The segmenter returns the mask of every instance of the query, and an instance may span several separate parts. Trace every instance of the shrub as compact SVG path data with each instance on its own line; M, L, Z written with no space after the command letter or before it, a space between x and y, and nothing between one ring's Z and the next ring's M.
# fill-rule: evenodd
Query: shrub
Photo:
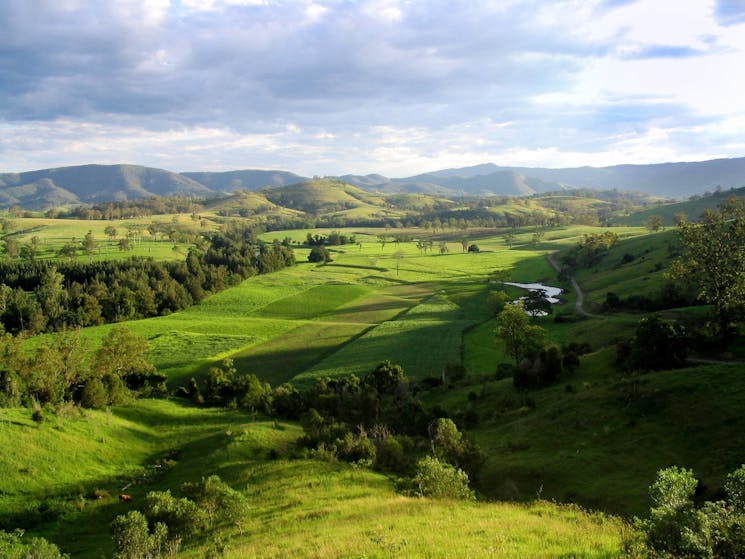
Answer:
M659 471L655 483L649 488L652 505L649 517L643 520L636 518L635 523L640 532L639 542L629 542L636 546L642 556L658 558L717 559L745 559L745 512L742 499L745 488L745 464L728 476L725 485L726 500L706 503L697 509L692 501L698 483L691 471L673 466Z
M308 261L315 263L323 263L332 261L330 253L325 247L321 246L314 246L311 250L308 256Z
M103 408L108 404L109 396L101 379L96 377L94 377L87 380L84 385L80 398L80 405L85 408L99 409Z
M416 474L413 481L420 496L438 498L465 499L474 499L474 494L469 488L469 482L468 475L463 471L435 458L427 456L417 462Z
M476 253L480 252L480 248L475 244L471 244L470 246L469 244L468 251L470 253Z
M61 553L57 546L49 542L42 538L32 538L26 541L23 538L24 532L21 530L17 530L11 533L0 531L0 556L4 559L69 559L69 555Z
M159 556L167 538L167 527L161 523L156 523L151 532L146 517L139 511L135 510L123 515L118 515L112 523L112 534L116 549L112 559L131 559L154 558Z

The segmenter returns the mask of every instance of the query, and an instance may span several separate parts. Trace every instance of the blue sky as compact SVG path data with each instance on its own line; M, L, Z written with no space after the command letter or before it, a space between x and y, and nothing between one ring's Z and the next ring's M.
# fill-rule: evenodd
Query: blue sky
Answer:
M2 0L0 8L0 173L87 163L135 163L179 171L276 168L313 176L376 172L390 176L404 176L437 169L483 163L557 167L700 160L745 155L745 0L404 1L400 0L312 1L230 0Z

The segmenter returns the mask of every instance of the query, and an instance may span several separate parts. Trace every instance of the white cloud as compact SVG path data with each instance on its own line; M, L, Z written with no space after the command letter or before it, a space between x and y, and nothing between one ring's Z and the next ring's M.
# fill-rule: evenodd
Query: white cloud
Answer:
M0 43L4 79L0 83L0 159L8 170L95 161L127 161L180 169L282 166L306 174L338 174L349 172L416 173L442 167L491 161L504 164L569 165L708 158L712 155L742 155L741 124L745 116L745 25L730 17L723 28L711 0L639 0L635 2L514 0L509 2L464 2L384 0L300 0L293 2L262 0L121 0L99 3L72 0L41 2L34 11L25 0L0 2L0 20L7 24Z

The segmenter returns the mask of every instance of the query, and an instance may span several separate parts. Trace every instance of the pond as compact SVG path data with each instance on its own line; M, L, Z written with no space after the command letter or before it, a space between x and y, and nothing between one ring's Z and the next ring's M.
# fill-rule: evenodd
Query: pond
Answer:
M524 289L531 291L541 290L545 292L547 301L553 304L556 304L560 302L559 296L563 291L561 288L549 286L539 283L533 283L527 284L511 282L503 282L503 284ZM525 312L531 316L545 316L549 313L537 310L535 311L527 311ZM526 298L522 297L512 303L516 303L521 300Z

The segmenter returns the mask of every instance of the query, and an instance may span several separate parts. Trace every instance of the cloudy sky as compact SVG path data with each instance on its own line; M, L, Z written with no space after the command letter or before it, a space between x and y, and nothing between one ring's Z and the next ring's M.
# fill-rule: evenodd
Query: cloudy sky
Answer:
M557 167L694 160L745 155L745 0L353 0L1 0L0 5L0 173L87 163L135 163L178 171L274 168L312 175L378 172L392 177L479 163Z

